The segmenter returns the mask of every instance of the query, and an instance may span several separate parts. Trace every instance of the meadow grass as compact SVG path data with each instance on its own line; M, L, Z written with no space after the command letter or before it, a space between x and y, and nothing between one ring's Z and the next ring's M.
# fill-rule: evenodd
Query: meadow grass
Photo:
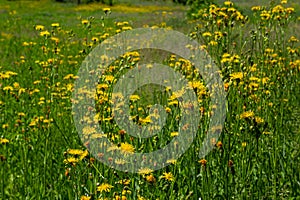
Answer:
M253 5L243 2L219 4L199 11L193 20L184 19L186 7L173 5L169 3L164 6L147 3L143 6L125 3L114 6L104 12L105 5L97 4L77 6L73 4L63 4L46 1L31 2L21 1L11 2L0 2L0 52L1 56L0 71L0 199L177 199L281 199L299 199L300 193L299 151L300 147L299 116L300 112L299 73L300 68L299 49L299 6L294 2L277 2L269 8L256 7L251 11ZM160 62L183 74L197 95L202 116L195 141L184 155L176 160L170 160L170 165L160 170L142 169L139 174L128 173L112 169L97 160L101 155L93 156L86 149L87 144L82 142L74 125L72 113L72 94L77 72L82 62L92 49L109 37L121 32L134 28L151 26L166 28L170 27L183 32L201 43L218 65L223 78L228 103L226 121L220 139L210 141L216 147L204 158L198 157L200 147L205 136L210 117L214 109L210 103L210 92L204 87L205 83L197 74L193 65L188 61L170 53L147 50L127 53L109 67L100 79L97 89L96 108L98 112L97 121L101 124L106 136L117 145L115 149L127 152L149 152L161 148L178 134L178 120L180 116L177 99L181 97L176 91L155 85L147 85L138 90L129 102L132 120L139 125L149 125L149 106L155 104L162 104L168 114L166 125L160 134L145 140L135 139L114 124L111 114L110 105L111 91L116 80L139 63ZM89 129L85 133L90 137L100 137ZM287 8L294 5L295 11ZM240 8L246 12L239 12ZM117 161L122 165L122 160Z

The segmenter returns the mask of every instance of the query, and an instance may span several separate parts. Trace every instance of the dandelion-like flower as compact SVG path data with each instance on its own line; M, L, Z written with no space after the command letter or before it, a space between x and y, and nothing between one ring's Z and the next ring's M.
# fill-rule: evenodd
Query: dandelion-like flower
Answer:
M91 196L82 196L81 195L80 200L90 200L91 198Z
M242 119L250 118L254 117L254 112L252 111L247 111L243 113L240 115L241 120Z
M174 178L172 173L170 172L164 172L162 176L160 176L160 179L164 179L171 182L174 181Z
M84 19L85 20L83 20L80 22L84 25L86 25L90 22L89 21Z
M103 183L97 187L97 191L102 192L110 192L110 191L113 187L113 186L107 183Z
M52 23L51 26L54 27L59 27L60 26L59 23Z
M153 170L148 168L141 168L143 169L139 169L138 173L142 175L146 175L149 174L153 172Z
M121 144L120 148L122 152L126 154L130 154L134 153L135 149L136 148L132 147L134 146L126 142L125 143L121 143Z
M106 14L109 14L111 11L111 9L109 8L103 8L103 12Z
M0 144L5 144L9 143L9 140L4 138L0 138Z
M156 182L156 178L151 174L146 176L146 181L150 183L155 183Z
M46 36L44 37L50 36L50 32L48 31L42 31L41 33L40 31L40 36Z
M44 30L44 26L42 25L36 25L35 28L35 30L39 31L43 31Z
M207 163L207 160L203 159L202 159L198 161L203 167L205 167Z
M243 73L241 72L238 72L230 74L231 81L232 80L237 80L235 79L241 80L243 77Z

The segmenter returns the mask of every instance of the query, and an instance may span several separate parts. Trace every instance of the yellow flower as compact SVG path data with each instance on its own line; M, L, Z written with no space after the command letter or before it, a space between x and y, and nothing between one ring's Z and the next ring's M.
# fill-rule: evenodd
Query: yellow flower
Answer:
M249 84L249 88L254 89L252 90L257 90L257 89L259 86L260 85L254 82L252 82Z
M243 73L241 72L238 72L230 74L230 79L232 80L239 79L239 80L243 78Z
M186 92L184 88L183 89L176 91L174 91L169 99L171 101L172 101L181 97L186 93L184 92Z
M5 91L7 90L8 91L13 91L13 87L11 86L6 86L2 89Z
M36 25L35 28L35 30L42 31L44 30L44 26L42 25Z
M51 40L57 43L59 42L59 38L55 37L51 37Z
M0 144L5 144L9 143L9 140L4 138L0 138Z
M171 137L174 137L179 135L179 133L177 132L171 132Z
M291 8L287 8L284 10L288 13L292 13L296 10L295 9L290 7Z
M167 163L176 164L177 160L173 159L170 159L165 162Z
M109 14L111 11L111 9L109 8L103 8L103 12L106 14Z
M66 159L65 158L64 163L69 163L74 164L78 162L79 160L78 159L74 157L71 157Z
M59 27L60 26L59 23L52 23L51 26L54 27Z
M178 105L178 101L176 100L174 100L168 103L169 106L174 105Z
M41 33L40 31L40 36L49 36L50 34L50 32L46 31L42 31Z
M87 127L84 127L82 131L84 135L87 135L92 134L96 132L95 128L89 126L85 126Z
M66 75L63 79L66 80L70 79L75 75L71 74Z
M145 118L139 118L139 123L144 124L151 123L152 122L151 117L152 116L148 116Z
M14 88L18 89L20 87L19 83L15 82L16 83L13 83Z
M218 45L218 43L217 42L212 40L212 41L209 42L209 45L214 46Z
M256 118L255 116L255 122L259 124L263 123L264 122L264 118L263 120L262 118L257 116Z
M110 83L112 83L114 80L116 78L112 75L106 75L105 77L105 81L106 81Z
M168 114L169 113L171 112L171 108L167 107L166 106L165 110Z
M97 187L97 191L104 192L110 192L111 188L113 188L113 186L107 183L103 183Z
M160 179L164 179L168 181L174 181L174 178L172 173L170 172L166 173L168 172L164 172L162 176L160 176Z
M83 20L80 22L84 25L88 24L90 22L87 20Z
M156 178L151 174L149 175L147 175L146 178L147 182L151 183L155 183L156 182Z
M130 26L126 26L122 27L122 29L123 31L132 30L132 27Z
M225 1L224 4L226 6L233 6L233 3L230 1Z
M211 37L213 35L209 32L205 32L201 35L204 37Z
M261 9L261 7L259 6L254 6L250 9L253 11L260 11Z
M134 146L126 142L125 143L121 143L121 144L120 148L122 152L126 154L130 154L134 153L135 149L136 148L132 147Z
M264 11L261 12L260 16L262 20L269 20L271 16L269 12L264 10Z
M80 200L90 200L91 198L91 196L81 196Z
M149 174L153 172L153 170L148 168L141 168L143 169L139 169L138 173L142 175L146 175Z
M205 167L207 163L207 160L203 159L202 159L198 161L203 167Z
M80 155L85 151L78 149L68 149L67 152L68 154L75 155Z
M250 118L254 117L254 112L252 111L247 111L243 113L240 115L241 120L242 119Z
M121 196L117 195L115 196L115 200L127 200L127 197L125 196L119 197Z
M10 126L7 124L3 124L2 127L4 129L8 128Z
M223 33L219 31L215 31L217 32L214 32L215 36L215 40L218 40L223 37Z
M223 144L221 141L218 141L216 144L216 145L219 149L222 148Z
M130 98L131 101L135 101L140 99L141 98L137 95L131 95Z
M264 135L268 135L272 133L270 132L264 131L263 133Z
M96 43L97 42L100 40L96 37L92 37L92 39L91 40Z
M138 195L138 200L146 200L146 198L142 197L143 196Z
M291 36L289 40L287 41L291 43L294 42L296 42L300 41L296 38L297 37Z
M131 181L129 180L131 179L122 179L124 180L120 180L117 182L116 183L124 185L129 185Z
M280 5L275 6L272 10L272 13L283 13L284 9L284 7Z
M123 26L125 24L122 22L116 22L116 24L115 22L116 26Z

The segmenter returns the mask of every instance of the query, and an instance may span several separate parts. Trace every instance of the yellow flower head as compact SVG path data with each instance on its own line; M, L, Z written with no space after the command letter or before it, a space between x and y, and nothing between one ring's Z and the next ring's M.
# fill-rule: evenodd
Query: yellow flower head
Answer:
M83 154L84 151L79 149L70 149L66 152L69 154L74 155L79 155Z
M103 12L106 14L109 14L111 11L111 9L109 8L103 8Z
M147 175L146 178L147 182L151 183L155 183L156 182L156 178L151 174L149 175Z
M50 34L50 32L48 31L41 31L40 34L40 36L49 36Z
M42 25L36 25L35 28L35 30L42 31L44 30L44 26Z
M225 1L224 4L226 6L233 6L233 3L230 1Z
M239 80L243 78L243 73L241 72L238 72L230 74L231 81L232 80L239 79Z
M139 169L138 173L142 175L146 175L149 174L153 172L153 170L148 168L141 168L143 169Z
M201 35L204 37L211 37L213 35L209 32L205 32Z
M92 37L92 39L91 40L96 43L97 42L100 40L96 37Z
M80 160L74 157L71 157L66 159L65 158L64 163L76 164L74 163L76 163Z
M298 42L299 41L295 36L291 36L289 40L287 41L291 43L294 42Z
M203 167L205 167L207 163L207 160L203 159L202 159L198 161Z
M286 8L285 11L288 13L292 13L296 10L294 8L288 7L290 8Z
M164 172L162 176L159 177L162 179L164 179L171 182L172 181L174 181L174 178L172 173L170 172L166 173L168 172Z
M81 195L80 200L90 200L91 198L91 196L82 196Z
M243 113L240 115L241 120L242 119L250 118L254 117L254 112L252 111L247 111Z
M9 140L4 138L0 138L0 144L5 144L9 143Z
M287 4L287 0L281 0L281 4Z
M120 148L122 152L126 154L130 154L134 153L135 149L136 148L132 147L134 146L126 142L125 143L121 143L121 144Z
M80 22L84 25L88 24L90 22L87 20L83 20Z
M51 26L54 27L59 27L60 26L59 23L52 23Z
M261 9L261 7L259 6L254 6L250 9L253 11L260 11Z
M131 101L135 101L140 99L141 98L137 95L131 95L130 98Z
M107 183L103 183L97 187L97 191L104 192L110 192L111 188L113 188L113 186Z

